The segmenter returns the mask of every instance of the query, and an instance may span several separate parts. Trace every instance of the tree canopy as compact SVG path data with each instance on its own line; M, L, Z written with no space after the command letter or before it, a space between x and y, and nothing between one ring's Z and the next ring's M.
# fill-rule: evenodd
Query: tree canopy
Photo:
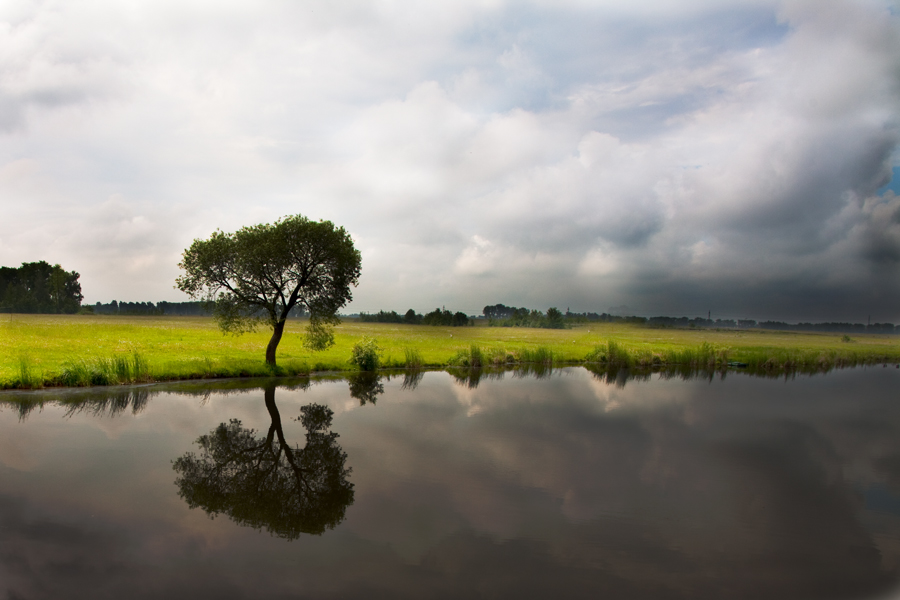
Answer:
M67 272L59 264L51 265L44 261L23 264L18 268L0 267L0 308L11 312L28 313L78 313L83 298L78 280L80 276L76 271Z
M213 313L222 331L238 334L255 329L260 322L267 322L274 330L266 352L266 361L274 367L276 350L283 333L285 321L295 306L304 306L311 316L304 343L309 349L321 350L333 344L333 336L329 325L339 322L336 313L353 298L349 287L357 285L362 259L347 232L329 221L312 221L300 215L286 217L274 223L245 227L231 234L216 230L208 240L196 239L185 252L179 266L186 272L176 280L177 288L194 297L213 303Z

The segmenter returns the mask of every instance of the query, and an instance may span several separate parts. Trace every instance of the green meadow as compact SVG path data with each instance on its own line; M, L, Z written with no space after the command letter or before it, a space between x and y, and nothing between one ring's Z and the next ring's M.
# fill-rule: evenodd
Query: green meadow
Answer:
M769 372L814 371L859 364L900 363L900 339L896 336L801 333L759 330L725 330L655 329L626 324L590 323L563 330L475 326L465 327L443 327L364 323L347 319L335 329L335 346L321 352L310 352L302 346L303 321L290 320L278 350L277 376L357 369L349 361L353 346L365 338L374 338L381 349L382 368L412 367L437 368L540 363L557 365L591 363L599 366L647 368L677 365L699 368L727 368L729 363L741 363L749 369ZM0 315L0 388L98 385L200 378L273 376L263 359L270 334L265 328L242 336L223 335L210 317L135 317L87 315L12 315Z

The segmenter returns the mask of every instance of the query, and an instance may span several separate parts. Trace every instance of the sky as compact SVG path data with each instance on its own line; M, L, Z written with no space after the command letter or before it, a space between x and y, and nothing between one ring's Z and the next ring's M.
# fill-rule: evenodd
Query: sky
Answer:
M900 1L612 0L281 1L133 0L119 2L9 1L0 4L0 266L43 260L80 272L85 302L187 300L174 286L182 253L194 239L296 214L347 228L362 256L362 275L346 312L446 308L479 315L486 304L669 316L900 323Z

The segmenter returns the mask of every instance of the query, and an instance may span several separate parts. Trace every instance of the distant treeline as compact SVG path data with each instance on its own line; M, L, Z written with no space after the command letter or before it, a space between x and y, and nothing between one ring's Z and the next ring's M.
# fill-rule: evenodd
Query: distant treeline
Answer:
M555 308L549 309L546 314L539 311L497 305L490 307L485 307L485 315L489 317L489 325L494 326L540 327L549 328L564 328L566 324L563 313ZM361 322L395 323L400 324L420 324L438 326L465 326L474 324L474 320L462 311L453 312L443 308L436 308L435 310L424 315L419 314L410 308L403 316L395 311L381 311L371 314L363 312L358 315Z
M67 272L59 265L51 265L44 261L23 264L18 268L0 267L0 312L59 314L78 312L83 298L78 280L80 276L76 271Z
M212 307L201 301L171 302L162 301L155 304L151 302L118 302L114 300L107 304L98 302L93 305L85 306L86 312L91 312L95 314L112 315L151 315L184 316L205 316L211 314ZM303 309L296 306L289 314L290 317L301 317L306 315Z
M185 316L201 316L210 314L206 307L206 303L198 301L188 302L167 302L163 301L156 304L152 302L119 302L113 299L110 303L104 304L99 302L86 308L90 309L94 314L113 315L162 315Z
M900 334L900 326L896 326L890 323L875 323L867 325L848 323L820 323L816 324L810 323L789 324L781 322L769 321L759 323L758 328L782 330L787 329L797 331L815 331L849 333L869 333Z
M523 308L510 307L500 304L484 307L483 313L489 320L489 326L520 327L562 329L567 326L566 317L569 313L565 315L555 307L551 307L545 314L540 311Z
M841 322L791 324L778 321L767 321L759 322L752 320L717 319L656 316L657 317L620 316L594 312L574 313L568 310L563 314L557 315L558 311L552 308L544 315L538 311L496 304L483 307L483 313L491 325L535 327L564 327L570 324L594 322L628 323L657 328L709 328L756 329L850 333L900 334L900 327L889 323L876 323L867 325Z
M900 333L900 329L891 323L857 324L847 322L805 323L794 324L778 321L766 321L722 319L713 320L700 318L689 319L685 317L678 318L658 316L645 319L645 324L651 327L665 328L669 327L692 328L700 327L708 328L758 329L847 333L870 333L889 334ZM639 317L635 319L644 319Z
M466 326L471 324L469 316L462 312L453 313L445 309L437 309L424 315L418 314L411 308L402 316L395 311L387 311L381 310L377 313L371 314L363 312L358 315L361 322L395 323L402 324L422 324L436 326Z

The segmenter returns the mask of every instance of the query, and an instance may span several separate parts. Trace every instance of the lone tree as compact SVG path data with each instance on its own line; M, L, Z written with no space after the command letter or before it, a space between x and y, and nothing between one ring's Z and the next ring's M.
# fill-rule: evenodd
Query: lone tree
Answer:
M177 288L196 298L214 303L213 314L223 332L238 334L253 330L263 321L272 326L273 333L266 350L266 362L275 367L276 353L289 312L296 307L304 307L311 315L303 345L314 350L321 350L334 344L330 325L338 323L337 312L353 298L349 287L358 285L361 257L347 232L329 221L314 222L300 215L281 218L273 224L261 224L226 233L218 230L207 240L196 239L185 252L180 266L186 273L176 279Z

